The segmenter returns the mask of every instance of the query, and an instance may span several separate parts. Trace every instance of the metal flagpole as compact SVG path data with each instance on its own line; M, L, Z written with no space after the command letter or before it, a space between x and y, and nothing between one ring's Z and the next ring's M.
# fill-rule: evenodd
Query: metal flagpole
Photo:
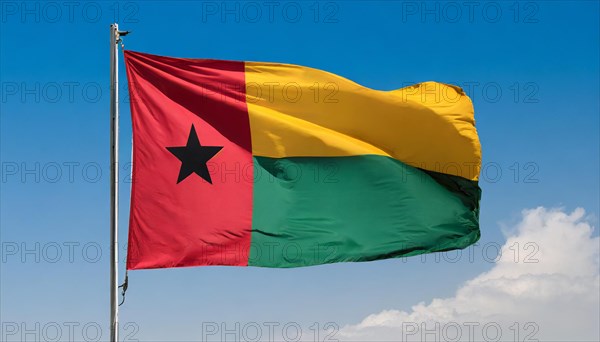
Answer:
M110 188L111 203L110 216L110 341L114 342L118 341L118 253L118 177L119 127L118 84L118 45L121 41L121 36L127 35L129 31L119 31L117 22L110 26L110 52L111 56L110 69L110 114L111 118L110 137L110 163L111 167Z
M118 46L121 41L121 37L127 35L129 31L119 31L117 22L110 26L110 52L111 56L110 69L111 74L110 79L110 114L111 118L110 139L111 150L110 155L111 174L110 181L111 185L110 190L111 201L110 226L110 323L110 342L118 342L118 287L118 246L118 181L119 131L119 113L118 90ZM123 287L123 297L127 287L127 275Z
M110 324L110 342L118 342L118 135L119 124L118 101L118 45L119 37L118 24L115 23L110 26L110 52L111 56L110 69L111 74L110 79L110 114L111 118L110 139L110 163L111 167L110 188L111 203L110 222Z

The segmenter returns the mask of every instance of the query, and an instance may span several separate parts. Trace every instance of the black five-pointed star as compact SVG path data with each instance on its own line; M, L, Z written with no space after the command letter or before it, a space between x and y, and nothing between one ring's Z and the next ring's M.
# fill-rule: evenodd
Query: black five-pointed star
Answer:
M178 184L194 172L212 185L212 182L206 163L224 147L220 146L201 146L194 125L192 125L186 146L166 147L168 151L177 157L182 162L177 182Z

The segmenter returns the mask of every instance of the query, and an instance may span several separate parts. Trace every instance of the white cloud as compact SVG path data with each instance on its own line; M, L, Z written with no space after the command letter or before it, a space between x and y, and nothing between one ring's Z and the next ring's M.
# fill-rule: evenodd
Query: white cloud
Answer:
M584 209L576 209L570 214L558 209L550 210L541 208L523 211L521 220L514 228L503 247L501 256L490 270L465 283L452 298L434 299L429 304L419 303L408 311L388 310L368 316L360 323L342 328L337 336L341 340L373 341L378 340L411 341L442 341L446 340L475 341L525 341L529 340L550 341L600 341L599 325L600 311L599 238L592 236L593 228L586 219ZM515 249L518 245L519 255L515 261Z

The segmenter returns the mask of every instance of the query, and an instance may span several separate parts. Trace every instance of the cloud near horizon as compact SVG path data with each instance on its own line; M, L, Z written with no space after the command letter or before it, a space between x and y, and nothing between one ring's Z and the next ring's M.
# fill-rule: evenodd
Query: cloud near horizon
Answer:
M585 216L585 211L579 208L568 214L562 209L538 208L523 211L521 220L510 231L499 258L490 270L468 281L458 289L453 297L433 299L429 304L420 302L407 311L390 309L367 316L359 324L344 326L336 337L344 341L380 341L384 340L405 341L599 341L600 302L599 237L593 235L593 228ZM514 246L517 242L521 253L519 259L515 260Z

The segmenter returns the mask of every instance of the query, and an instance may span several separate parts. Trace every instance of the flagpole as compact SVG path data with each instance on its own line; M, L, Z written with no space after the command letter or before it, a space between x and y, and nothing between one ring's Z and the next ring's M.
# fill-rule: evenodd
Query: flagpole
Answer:
M118 86L118 51L119 35L118 24L115 23L110 26L110 52L111 56L110 69L111 74L110 79L110 114L111 118L110 137L110 165L111 169L110 186L111 207L110 212L110 342L118 342L118 178L118 161L119 143L118 145L119 127Z

